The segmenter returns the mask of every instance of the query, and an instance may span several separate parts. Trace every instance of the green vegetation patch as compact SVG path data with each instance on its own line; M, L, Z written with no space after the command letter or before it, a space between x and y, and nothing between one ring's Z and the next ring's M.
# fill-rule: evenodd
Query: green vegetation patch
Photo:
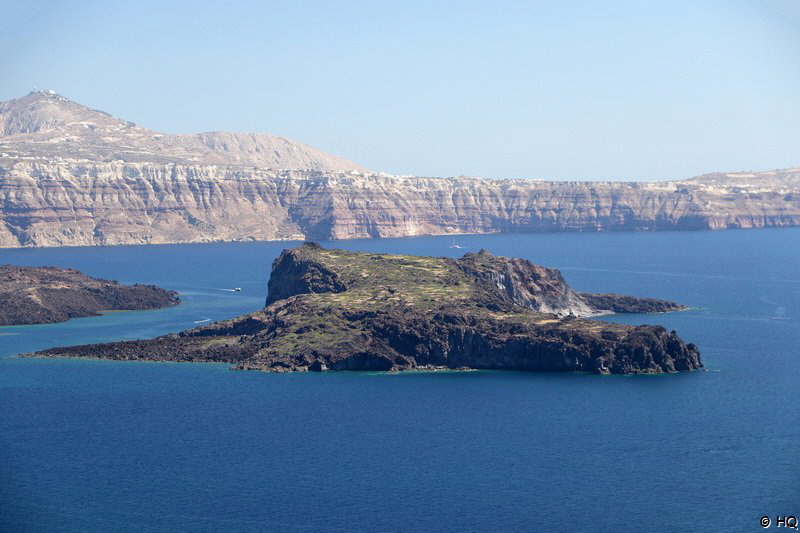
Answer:
M369 308L399 305L427 308L432 308L448 303L467 300L475 294L475 288L472 282L456 265L454 261L443 258L422 257L409 255L390 255L352 252L340 250L319 250L314 252L314 259L338 273L348 286L348 291L315 296L325 304L350 308L358 307Z

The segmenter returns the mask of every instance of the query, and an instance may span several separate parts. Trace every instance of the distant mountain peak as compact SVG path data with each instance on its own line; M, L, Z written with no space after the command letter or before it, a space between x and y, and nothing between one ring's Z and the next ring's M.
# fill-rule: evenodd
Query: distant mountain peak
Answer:
M307 145L286 138L265 134L216 132L184 135L165 134L137 126L133 123L75 102L51 89L34 90L22 97L0 103L0 152L19 158L49 159L54 158L87 160L97 162L115 161L165 163L235 165L275 169L299 169L329 171L367 171L362 166Z
M57 93L55 90L49 89L38 89L34 88L27 96L33 95L37 95L45 97L54 97L66 100L66 98Z
M43 133L59 130L67 130L77 125L86 129L131 127L132 123L117 119L104 112L92 109L71 100L51 90L34 90L25 96L5 102L0 102L0 134L4 136Z

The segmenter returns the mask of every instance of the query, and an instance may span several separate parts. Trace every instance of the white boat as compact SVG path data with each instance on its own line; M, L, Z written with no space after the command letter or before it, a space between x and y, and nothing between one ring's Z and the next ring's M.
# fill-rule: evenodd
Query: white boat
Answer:
M450 244L450 248L456 249L460 249L464 247L460 245L455 242L455 238L453 238L453 241L451 245Z

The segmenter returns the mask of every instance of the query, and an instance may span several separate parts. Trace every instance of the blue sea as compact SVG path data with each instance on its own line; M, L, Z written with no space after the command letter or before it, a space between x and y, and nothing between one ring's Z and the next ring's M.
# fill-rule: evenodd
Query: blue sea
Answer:
M498 255L517 256L560 269L572 286L585 291L626 293L674 300L692 306L689 311L660 315L612 316L611 321L661 324L699 346L707 371L657 376L613 376L488 372L274 374L230 371L225 365L22 359L14 355L51 346L150 337L249 312L263 306L271 263L288 243L240 243L0 250L0 263L73 267L97 277L155 284L180 291L184 304L163 310L113 313L58 324L0 328L0 530L18 532L197 531L445 531L758 531L761 516L800 515L800 228L711 232L515 234L459 237L463 250L450 249L451 237L340 241L322 244L356 250L451 256L484 248Z

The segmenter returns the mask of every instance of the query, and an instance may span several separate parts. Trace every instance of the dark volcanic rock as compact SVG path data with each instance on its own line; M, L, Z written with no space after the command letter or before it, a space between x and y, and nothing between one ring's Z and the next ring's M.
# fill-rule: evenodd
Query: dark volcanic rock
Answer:
M482 249L478 254L467 253L458 262L459 267L468 275L478 281L479 285L493 296L509 304L526 307L536 311L563 314L588 314L592 311L567 284L558 270L536 265L525 259L512 259L494 256Z
M550 313L559 315L586 316L611 313L650 313L682 310L686 307L669 301L612 294L577 293L568 285L558 269L542 267L524 259L496 257L482 249L478 254L470 253L466 254L456 262L465 273L476 280L481 288L487 292L488 298L494 300L498 299L505 303L525 307L535 311Z
M34 355L182 361L225 361L237 369L283 372L288 371L363 370L380 371L425 368L461 368L604 373L659 373L702 368L697 348L659 326L628 326L576 317L611 310L639 312L678 309L677 303L613 295L595 295L573 292L557 270L540 267L524 260L495 257L488 253L470 254L459 260L401 255L372 254L327 250L310 243L284 252L273 264L267 308L245 316L146 341L130 341L45 350Z
M51 267L27 267L3 264L0 268L0 325L14 325L63 322L71 318L97 315L99 311L153 309L174 305L180 301L176 292L168 291L152 285L140 285L124 286L115 281L92 278L72 269L63 269Z
M611 293L607 294L602 294L580 293L580 297L592 307L600 311L609 311L615 313L657 313L681 310L687 309L685 307L670 301L648 298L640 298L615 294Z
M301 247L293 250L284 250L280 256L273 262L273 267L268 286L267 306L274 302L296 294L335 292L341 292L348 289L336 272L332 271L314 259L314 252L321 249L320 244L308 242Z

